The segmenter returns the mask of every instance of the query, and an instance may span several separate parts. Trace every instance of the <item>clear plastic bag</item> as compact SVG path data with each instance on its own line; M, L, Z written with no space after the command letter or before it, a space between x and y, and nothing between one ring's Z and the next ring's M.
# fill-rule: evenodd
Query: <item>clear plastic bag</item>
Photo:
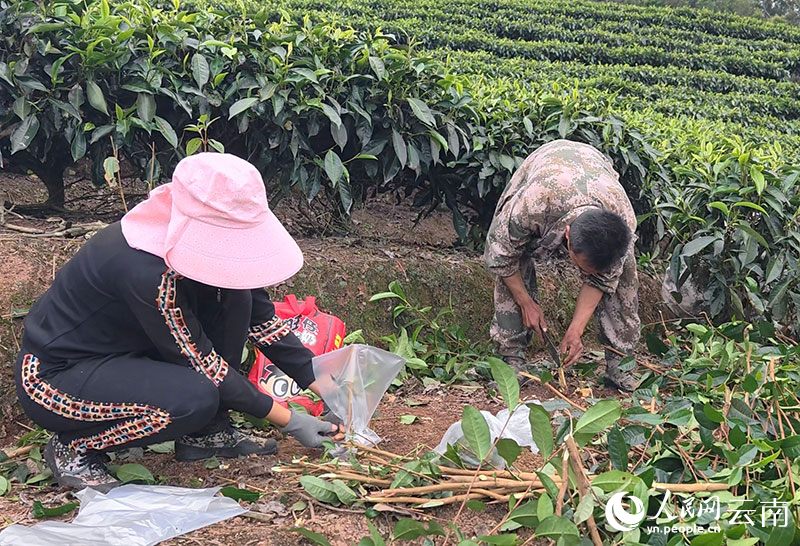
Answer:
M481 411L488 425L492 442L496 440L498 436L514 440L521 447L529 447L532 453L536 454L539 450L533 441L529 419L530 409L523 404L516 408L505 428L503 426L509 416L509 410L505 409L494 415L487 411ZM464 437L461 426L461 420L448 427L441 441L433 451L442 455L446 452L448 445L454 445L463 463L472 466L477 466L478 461L472 454ZM488 456L488 462L494 467L502 469L506 466L505 460L500 457L495 448ZM530 403L540 403L535 400Z
M405 363L405 359L395 354L370 346L359 344L354 344L316 357L312 360L315 379L320 391L320 395L328 406L342 421L348 433L348 439L361 443L375 445L381 439L368 425L381 399Z
M233 499L215 496L220 488L196 489L162 486L123 485L104 494L89 488L81 490L77 495L81 503L79 513L72 523L51 521L39 523L30 527L13 525L0 532L0 546L51 546L55 544L62 546L151 546L168 539L242 514L245 510Z

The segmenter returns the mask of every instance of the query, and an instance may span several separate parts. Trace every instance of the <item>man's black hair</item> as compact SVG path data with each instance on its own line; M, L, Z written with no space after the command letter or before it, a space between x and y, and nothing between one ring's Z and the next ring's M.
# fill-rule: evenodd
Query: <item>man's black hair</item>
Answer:
M592 268L600 272L606 272L625 255L631 240L632 234L630 229L621 216L615 213L602 209L592 209L583 213L570 224L569 238L570 248L574 253L583 257Z

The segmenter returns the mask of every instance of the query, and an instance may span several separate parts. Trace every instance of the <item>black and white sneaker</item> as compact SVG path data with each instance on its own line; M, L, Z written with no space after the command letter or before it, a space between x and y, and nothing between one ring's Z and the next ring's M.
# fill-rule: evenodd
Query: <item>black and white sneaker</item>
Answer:
M109 473L106 464L108 460L108 456L102 452L92 451L82 454L58 440L58 435L54 433L44 450L44 459L60 486L72 488L79 490L88 487L104 493L122 484Z
M213 457L226 458L235 458L240 456L257 455L269 455L277 453L277 441L271 438L263 441L258 441L241 432L233 427L229 426L220 431L200 436L185 436L175 441L175 458L180 461L195 461Z

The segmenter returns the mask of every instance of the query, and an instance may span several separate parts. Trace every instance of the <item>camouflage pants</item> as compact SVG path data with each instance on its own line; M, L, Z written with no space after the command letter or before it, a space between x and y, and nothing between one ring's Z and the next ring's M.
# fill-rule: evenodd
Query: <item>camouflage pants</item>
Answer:
M631 353L639 339L640 331L640 321L638 313L638 278L635 258L631 252L625 259L625 265L616 291L613 295L605 294L594 313L598 332L598 339L601 344L608 345L624 353ZM496 277L494 288L495 314L490 327L490 336L497 345L499 354L503 356L515 356L524 357L527 346L530 342L532 333L524 326L522 313L501 277ZM534 262L531 256L523 256L520 262L520 273L529 294L538 302L538 292Z

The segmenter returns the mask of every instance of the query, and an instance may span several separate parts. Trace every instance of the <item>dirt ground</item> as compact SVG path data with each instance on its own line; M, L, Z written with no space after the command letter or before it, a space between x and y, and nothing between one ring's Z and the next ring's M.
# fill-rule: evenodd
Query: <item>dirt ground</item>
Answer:
M203 487L235 485L265 492L259 503L246 507L273 515L270 523L239 517L182 536L164 543L172 545L285 545L305 543L288 529L300 524L325 535L335 546L354 544L369 533L363 511L353 508L332 508L310 502L305 510L270 512L268 502L281 499L286 507L301 499L308 501L297 482L287 476L274 473L271 468L298 455L319 456L290 439L279 439L279 456L224 461L225 466L208 470L203 463L177 463L170 454L145 453L143 463L161 483L180 486ZM5 213L0 224L0 438L0 449L11 447L32 426L16 404L11 363L19 347L22 314L51 283L57 270L78 250L88 235L76 238L34 237L10 226L48 231L65 224L31 210L19 215L14 211ZM355 214L355 221L343 239L302 239L301 246L323 253L339 252L333 259L346 260L350 253L380 250L396 263L394 254L426 254L460 267L463 260L476 260L477 256L465 250L453 250L455 235L448 214L437 214L414 225L415 213L388 200L380 200ZM413 381L384 397L371 426L384 440L380 447L398 454L435 447L450 424L459 419L464 404L494 412L502 408L502 401L495 398L485 384L441 387L428 390ZM69 180L67 196L70 213L59 214L68 227L94 221L112 222L122 214L118 189L95 190L78 175ZM33 524L32 505L38 499L48 506L65 502L69 494L52 486L27 486L15 483L10 493L0 498L0 528L10 523ZM38 202L44 199L43 187L30 177L0 175L0 199L19 205ZM463 532L476 536L486 533L506 512L505 507L495 505L478 514L465 509L458 522ZM612 396L614 392L597 384L597 375L589 372L588 377L569 376L568 396L578 402L585 393L576 392L579 387L592 387L594 396ZM531 383L521 389L524 399L550 400L553 395L541 385ZM428 510L425 515L445 523L452 520L458 507L451 506ZM388 537L398 515L384 512L373 521ZM538 457L527 454L518 465L521 470L536 471L542 463ZM130 205L146 192L133 181L124 187ZM302 234L303 226L293 226L291 208L277 210L295 234ZM400 415L415 414L419 419L411 425L400 424ZM349 331L360 327L351 320ZM477 325L485 331L485 319Z

